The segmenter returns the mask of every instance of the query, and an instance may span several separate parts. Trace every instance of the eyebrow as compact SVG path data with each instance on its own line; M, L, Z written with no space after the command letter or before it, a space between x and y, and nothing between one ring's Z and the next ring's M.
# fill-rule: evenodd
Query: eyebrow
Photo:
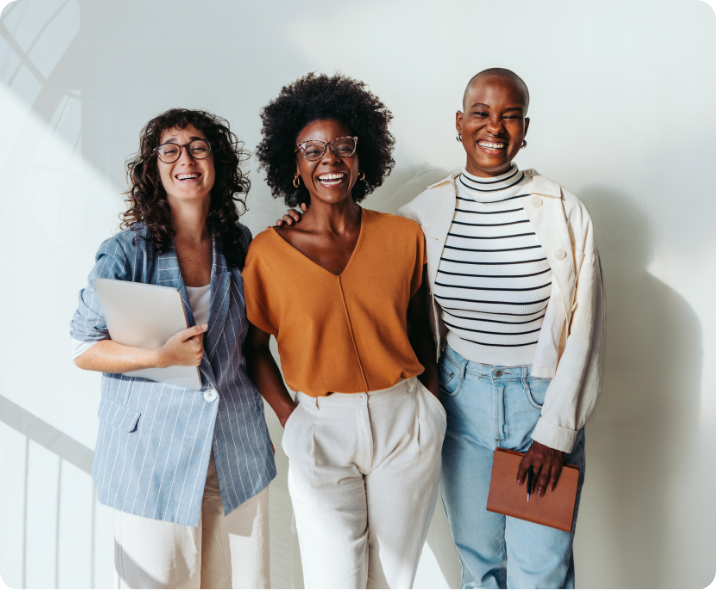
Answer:
M178 143L176 138L173 137L164 142L164 144L172 143L174 144ZM191 136L190 138L190 142L192 141L202 139L200 140L204 140L207 138L204 138L196 136Z
M503 110L507 111L520 111L524 110L524 107L509 107ZM480 107L490 108L488 104L482 103L474 103L471 107L471 108Z

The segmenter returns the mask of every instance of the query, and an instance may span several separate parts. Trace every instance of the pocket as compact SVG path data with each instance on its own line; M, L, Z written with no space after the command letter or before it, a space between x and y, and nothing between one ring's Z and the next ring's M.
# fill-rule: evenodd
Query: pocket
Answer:
M439 365L438 369L439 375L439 381L441 392L453 397L459 393L465 380L460 377L461 369L449 360L443 360Z
M428 399L427 404L432 405L433 411L437 411L445 420L446 418L446 411L443 405L439 399L416 378L418 386L421 391L423 396Z
M529 377L525 382L525 392L528 402L537 409L542 409L548 387L551 381L549 378L541 378Z
M284 430L282 436L281 445L286 455L289 456L289 451L291 435L294 429L294 425L299 421L298 413L302 411L302 406L300 403L289 416L284 426Z
M141 413L132 408L106 398L102 398L98 412L99 419L106 422L114 427L126 432L132 432L136 429Z

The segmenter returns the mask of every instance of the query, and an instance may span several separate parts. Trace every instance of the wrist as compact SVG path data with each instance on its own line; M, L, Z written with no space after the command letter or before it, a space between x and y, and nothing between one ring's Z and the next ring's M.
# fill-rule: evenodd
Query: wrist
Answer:
M286 404L279 415L278 413L277 416L282 427L284 427L290 416L295 410L297 406L294 404L290 405Z
M162 354L162 349L160 348L152 351L147 351L147 360L148 368L165 368L170 365L168 365L164 354Z

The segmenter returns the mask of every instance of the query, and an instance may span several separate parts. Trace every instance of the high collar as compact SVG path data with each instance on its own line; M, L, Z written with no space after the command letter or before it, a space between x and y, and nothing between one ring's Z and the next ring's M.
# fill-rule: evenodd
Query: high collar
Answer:
M456 186L459 196L484 203L496 202L513 197L524 187L520 186L526 178L525 173L519 170L515 162L505 174L492 177L477 177L464 170L456 179Z

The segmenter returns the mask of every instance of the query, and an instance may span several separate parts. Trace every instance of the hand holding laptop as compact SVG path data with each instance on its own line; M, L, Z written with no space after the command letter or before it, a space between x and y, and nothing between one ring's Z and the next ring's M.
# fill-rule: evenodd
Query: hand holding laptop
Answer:
M173 366L196 366L200 365L203 354L203 339L202 335L208 328L208 324L201 324L181 331L176 334L167 340L165 344L156 350L157 360L155 365L159 368L163 368Z

